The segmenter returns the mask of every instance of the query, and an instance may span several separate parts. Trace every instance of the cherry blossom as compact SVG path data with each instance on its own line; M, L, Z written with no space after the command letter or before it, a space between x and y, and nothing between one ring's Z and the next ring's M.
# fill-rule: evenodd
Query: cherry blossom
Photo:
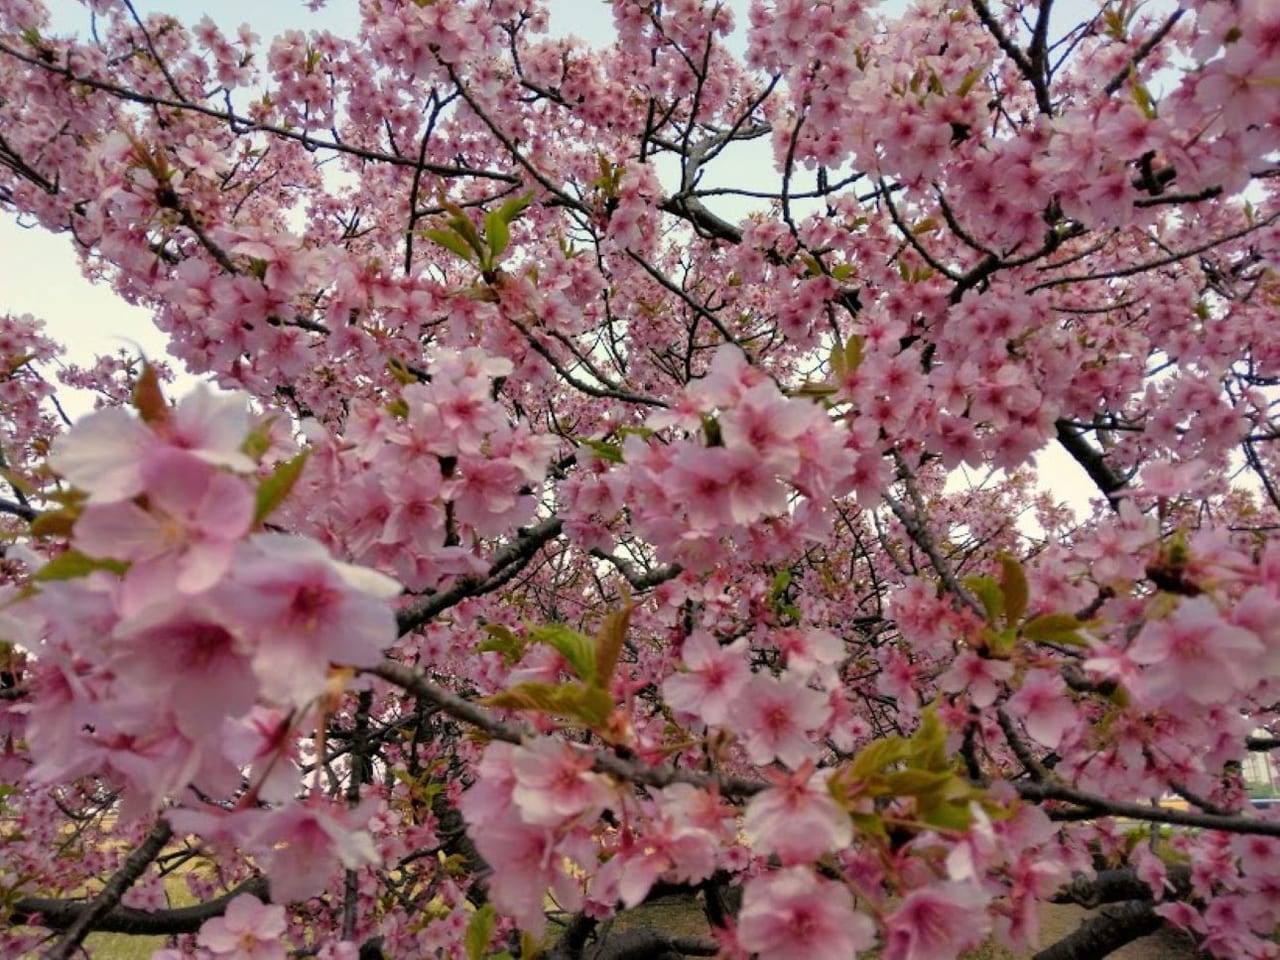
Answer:
M792 867L755 878L744 885L743 904L737 931L738 943L764 960L793 956L798 949L813 957L845 960L872 946L875 935L871 920L855 911L853 897L846 888L819 878L806 868Z
M198 943L214 957L242 960L281 960L289 953L282 939L287 927L284 908L266 904L252 895L242 894L230 902L225 915L208 920L203 924L197 937Z
M1273 956L1280 901L1275 812L1249 802L1271 771L1280 731L1280 491L1276 412L1280 14L1266 1L1107 4L1086 18L1068 3L614 0L608 37L548 0L379 0L258 35L253 27L97 0L79 15L36 0L0 0L0 208L24 227L62 234L87 279L151 317L163 345L99 356L62 350L51 319L0 310L0 794L6 833L0 954L91 955L90 928L159 930L164 958L577 955L949 958L972 946L1037 950L1045 901L1107 907L1045 949L1069 959L1168 925L1223 960ZM705 938L633 926L648 899L671 891L707 918ZM164 891L181 875L196 905L169 907Z

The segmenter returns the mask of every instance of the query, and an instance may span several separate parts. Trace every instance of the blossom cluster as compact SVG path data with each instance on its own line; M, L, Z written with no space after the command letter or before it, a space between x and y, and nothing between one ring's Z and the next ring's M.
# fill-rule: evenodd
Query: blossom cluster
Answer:
M26 745L33 762L26 779L35 784L58 784L93 775L119 792L122 819L162 810L177 829L240 846L261 858L277 896L287 901L317 894L339 861L351 868L376 859L362 822L372 810L347 811L314 794L306 803L296 755L297 727L346 686L352 668L376 664L397 635L392 601L401 588L383 574L334 560L315 540L263 530L263 520L280 496L289 460L267 473L249 453L256 439L270 446L265 424L251 415L247 397L198 388L170 408L144 375L139 391L141 417L111 406L85 417L56 443L49 465L69 483L64 510L72 521L69 551L55 555L35 575L30 595L10 598L6 622L28 655L31 688L38 694L27 716Z

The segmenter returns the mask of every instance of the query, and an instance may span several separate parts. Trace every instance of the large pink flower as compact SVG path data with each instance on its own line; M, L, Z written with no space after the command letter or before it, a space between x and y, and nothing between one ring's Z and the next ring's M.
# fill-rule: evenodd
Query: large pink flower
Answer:
M824 725L831 714L829 698L821 692L808 687L790 675L778 678L762 674L754 675L733 709L733 720L742 736L749 758L753 763L764 764L776 759L793 769L816 754L816 747L810 734Z
M812 773L812 764L806 764L795 774L784 778L775 786L761 792L752 798L747 807L742 826L744 834L759 853L778 855L784 865L808 862L847 846L852 841L852 822L847 812L836 803L827 787L827 772Z
M1205 596L1184 598L1170 615L1146 625L1128 652L1133 662L1146 667L1139 680L1138 690L1150 702L1167 705L1190 702L1201 705L1225 704L1237 700L1258 681L1257 667L1266 652L1256 633L1228 623L1213 602Z
M555 827L576 816L588 814L593 817L613 800L613 792L606 778L591 771L592 761L589 756L578 753L566 744L553 738L539 738L528 745L516 747L511 758L515 780L513 799L526 823L548 827Z
M107 407L80 419L55 445L49 459L50 466L78 488L88 493L90 503L112 503L131 498L142 492L144 486L141 466L144 452L154 441L154 437L144 424L125 410L117 407Z
M853 960L857 952L872 947L876 928L871 920L855 910L852 894L844 885L819 878L806 868L793 867L754 878L745 883L742 908L739 914L737 936L741 946L757 954L760 960Z
M721 646L710 633L698 629L686 638L681 649L681 658L689 670L669 676L662 684L663 695L671 709L699 716L707 725L723 725L727 722L731 708L741 695L751 676L750 667L745 657L746 641L741 639L728 646Z
M111 406L82 418L56 445L49 462L53 468L78 488L88 492L90 503L111 503L132 498L146 489L144 470L151 454L166 447L176 448L206 463L250 473L256 464L240 450L250 429L246 395L241 393L218 394L201 384L169 412L169 418L150 427L123 409Z
M284 908L277 905L266 905L254 896L242 894L231 901L224 915L206 921L202 926L197 937L198 944L220 960L284 960L288 955L287 947L281 940L287 927Z
M257 821L251 844L262 851L273 897L283 902L295 902L317 895L323 891L339 868L355 869L379 862L379 857L368 832L362 826L373 812L368 801L353 810L316 800L302 804L294 804L266 812Z
M217 733L224 717L242 717L254 705L259 687L243 643L220 623L220 614L205 602L186 603L171 597L147 609L146 615L120 626L112 668L120 679L128 683L139 699L158 696L168 701L179 730L192 739L205 739Z
M167 448L152 449L141 469L148 510L129 500L88 506L75 525L74 544L89 556L115 558L133 562L125 581L125 613L135 612L151 600L171 593L196 594L213 586L229 569L236 542L249 532L253 517L254 495L246 482L186 453Z
M319 543L296 537L263 533L242 544L231 576L217 601L228 617L250 640L254 670L263 686L264 694L275 702L304 705L323 691L330 662L364 667L376 663L396 638L396 625L390 599L399 593L398 583L372 570L334 561Z
M916 890L909 894L888 920L884 960L952 960L965 950L982 940L991 928L984 909L990 898L973 884L950 881Z

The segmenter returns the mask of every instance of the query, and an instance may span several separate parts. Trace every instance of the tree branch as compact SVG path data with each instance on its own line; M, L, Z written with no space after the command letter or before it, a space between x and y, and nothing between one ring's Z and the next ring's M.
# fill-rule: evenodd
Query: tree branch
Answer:
M1102 913L1083 922L1078 929L1051 946L1035 954L1032 960L1094 960L1105 957L1126 944L1155 932L1163 926L1163 919L1154 912L1152 901L1134 900L1104 909Z
M67 960L76 953L88 933L99 928L99 922L117 906L121 898L154 860L172 837L173 831L168 821L162 818L158 820L142 843L129 853L121 867L110 877L100 893L85 905L66 929L60 940L44 954L44 960Z
M483 595L505 584L522 569L545 544L559 535L563 528L563 521L558 517L551 517L517 537L494 553L488 576L484 579L464 578L448 589L434 593L419 603L398 612L397 625L401 636L426 623L467 597Z
M1171 809L1127 801L1113 800L1089 794L1064 784L1045 782L1019 782L1013 785L1023 799L1034 801L1054 800L1072 804L1098 816L1113 816L1126 817L1141 821L1216 830L1230 833L1275 836L1280 836L1280 822L1239 815L1223 815Z
M266 877L254 876L223 895L210 901L185 907L153 911L117 906L98 917L93 926L94 931L135 935L173 935L195 933L205 921L223 914L231 900L243 894L253 895L265 901L270 899ZM58 931L70 927L90 906L90 902L38 897L22 897L17 900L8 919L14 925L38 925Z

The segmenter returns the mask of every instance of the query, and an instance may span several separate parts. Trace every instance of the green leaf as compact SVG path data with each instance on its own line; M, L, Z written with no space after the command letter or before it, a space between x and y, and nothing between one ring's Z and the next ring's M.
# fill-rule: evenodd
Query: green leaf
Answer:
M842 345L837 342L831 349L828 359L828 363L831 369L833 378L837 383L844 380L846 371L845 357Z
M510 232L508 224L501 216L498 211L490 211L484 217L485 231L485 237L489 250L489 265L493 266L508 247L510 242Z
M608 691L598 686L591 686L583 689L581 695L575 700L575 705L578 710L577 716L593 727L601 727L605 726L614 709L614 702Z
M1029 590L1025 573L1020 563L1010 555L1002 552L997 557L1002 569L1000 584L1004 602L1004 614L1007 626L1013 627L1018 623L1026 611L1029 599Z
M279 464L270 475L259 484L255 497L254 525L261 523L285 500L300 476L311 451L308 449L290 459Z
M43 582L77 579L99 570L105 570L121 576L128 570L129 564L118 560L92 558L78 551L70 550L51 560L32 576L33 580Z
M856 372L862 363L864 352L865 337L861 335L853 335L842 345L838 343L833 347L828 359L835 382L839 383Z
M38 355L34 352L27 353L10 358L7 365L8 369L5 373L6 378L11 377L15 374L25 365Z
M600 727L604 725L613 709L612 699L607 692L598 687L573 682L557 685L539 682L523 682L481 701L485 705L510 710L531 710L577 720L591 727Z
M1135 79L1130 83L1132 98L1146 119L1153 120L1157 117L1156 107L1146 86Z
M984 628L981 635L987 645L987 650L991 657L998 659L1009 659L1017 645L1018 633L1012 628L1008 628L998 631L992 628Z
M474 912L469 920L464 939L468 960L483 960L487 953L489 943L496 927L497 919L496 911L492 904L487 903Z
M533 202L533 192L529 192L505 202L498 208L497 212L503 221L508 224L514 222Z
M270 433L270 422L261 423L252 430L241 444L240 451L255 462L259 462L271 447L272 443Z
M569 663L578 678L588 683L594 682L596 676L595 643L591 638L562 624L552 623L531 628L528 632L529 642L547 644L555 648Z
M1030 640L1084 645L1088 642L1077 632L1081 624L1075 615L1066 613L1049 613L1032 618L1024 624L1021 631L1023 636Z
M859 334L850 337L847 341L844 348L846 373L851 375L858 370L863 360L864 352L865 336Z
M952 771L937 771L910 768L886 774L885 783L894 796L916 796L935 792L955 778Z
M470 263L475 261L475 252L461 235L451 229L431 228L423 230L423 235L437 244L454 253Z
M586 439L580 442L584 445L589 447L598 459L612 463L620 463L624 462L623 454L620 446L603 440Z
M956 92L958 96L962 98L968 94L975 84L982 77L982 69L976 68L966 74Z
M409 370L407 366L402 360L393 357L387 361L387 367L388 371L397 382L405 386L419 382L419 378L414 373Z
M882 817L876 814L862 813L851 813L856 836L869 836L877 838L882 841L888 841L888 834Z
M778 601L786 595L792 581L792 575L790 569L783 569L777 573L773 579L769 595L769 602L771 606L776 605Z
M938 803L919 803L918 808L920 819L931 826L946 830L965 831L971 826L972 812L968 797L963 801L949 801Z
M452 215L447 222L449 227L464 239L467 244L478 254L483 254L484 246L482 239L474 224L464 209L455 203L445 201L440 205Z
M873 742L862 749L848 767L849 774L856 780L867 780L906 758L908 751L907 741L897 736L889 736Z
M607 614L597 634L594 657L595 679L597 685L606 688L615 671L625 640L633 608L629 597L625 597L623 607Z
M518 662L523 656L526 646L525 641L503 624L486 624L484 630L491 635L489 639L481 642L478 648L478 652L499 652L507 664Z
M947 734L946 727L938 717L936 707L932 704L923 711L920 726L909 739L909 766L919 769L933 771L950 770L952 766L945 749Z
M1002 589L994 578L987 576L975 576L965 578L963 582L977 597L983 606L987 616L988 622L994 625L1004 611L1004 598Z

